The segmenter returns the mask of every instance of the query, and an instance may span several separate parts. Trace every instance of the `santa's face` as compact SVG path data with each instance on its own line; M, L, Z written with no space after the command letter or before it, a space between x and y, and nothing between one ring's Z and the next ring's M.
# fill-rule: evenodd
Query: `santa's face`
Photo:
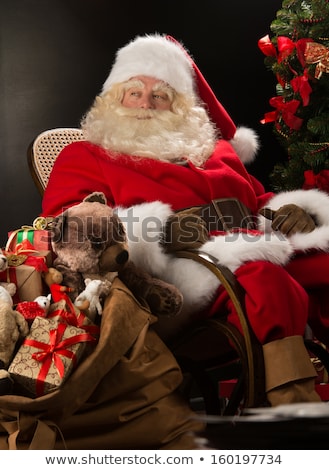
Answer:
M125 90L122 102L122 106L129 108L147 109L168 110L171 108L172 100L172 93L170 93L169 88L164 82L152 77L146 76L137 76L125 83Z
M120 153L140 157L146 157L174 163L181 163L189 160L198 166L202 165L214 149L216 137L216 131L209 118L204 108L196 104L193 96L180 95L167 84L153 77L139 76L113 87L105 95L97 97L93 106L82 121L82 127L87 139L103 147L111 152L111 158Z

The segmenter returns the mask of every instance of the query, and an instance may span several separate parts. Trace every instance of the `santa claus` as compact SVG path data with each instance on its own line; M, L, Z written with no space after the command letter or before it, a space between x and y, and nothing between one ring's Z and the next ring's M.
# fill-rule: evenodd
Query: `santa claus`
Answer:
M152 274L176 285L184 295L183 313L174 319L163 319L157 329L165 339L172 329L182 328L193 316L214 315L219 308L228 309L228 320L239 327L239 322L234 308L218 281L207 269L191 261L175 258L175 249L200 249L213 255L232 270L245 290L245 301L248 318L257 337L263 346L266 376L267 397L272 405L288 402L320 400L314 389L315 372L304 345L303 336L307 321L319 339L329 344L329 195L316 190L300 190L276 194L265 192L261 183L248 173L245 164L253 159L258 149L258 138L252 130L237 127L217 99L186 49L171 37L156 34L138 37L118 51L115 61L101 92L81 122L86 140L72 144L64 149L56 161L43 200L43 216L57 216L63 208L79 203L92 191L104 192L109 205L116 208L126 227L131 258L135 263Z

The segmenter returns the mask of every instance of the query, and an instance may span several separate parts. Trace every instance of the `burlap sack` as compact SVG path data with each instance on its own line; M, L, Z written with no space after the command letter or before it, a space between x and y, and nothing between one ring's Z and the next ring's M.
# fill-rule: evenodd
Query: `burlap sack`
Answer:
M102 318L100 339L95 349L77 368L61 388L47 395L35 399L14 395L0 396L0 449L194 449L199 448L195 436L203 428L177 390L182 380L181 371L173 355L152 329L150 325L156 320L147 308L143 307L120 281L116 280L104 307Z

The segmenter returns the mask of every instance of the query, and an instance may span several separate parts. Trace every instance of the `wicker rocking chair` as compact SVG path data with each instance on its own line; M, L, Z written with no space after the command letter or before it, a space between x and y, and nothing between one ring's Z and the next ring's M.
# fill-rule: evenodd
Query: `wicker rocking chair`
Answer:
M249 325L244 306L244 292L232 272L218 263L216 259L204 254L184 251L177 254L177 256L188 258L200 263L210 269L227 291L234 305L240 320L243 335L233 326L226 321L226 312L218 312L215 318L205 320L189 328L184 335L172 342L170 346L186 377L183 391L190 398L201 396L206 413L233 415L240 412L241 408L263 406L265 401L264 369L262 347L255 337ZM28 161L32 177L42 197L54 163L61 150L67 145L75 141L83 140L83 134L80 128L58 128L44 131L35 138L28 148ZM233 391L228 398L221 397L218 384L223 380L233 380L234 386Z

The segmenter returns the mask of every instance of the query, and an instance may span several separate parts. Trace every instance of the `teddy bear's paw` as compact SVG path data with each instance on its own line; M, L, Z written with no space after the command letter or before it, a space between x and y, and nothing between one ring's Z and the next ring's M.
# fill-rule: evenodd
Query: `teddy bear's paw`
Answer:
M145 299L149 306L152 313L157 316L175 316L181 312L183 301L183 297L177 288L170 284L168 284L161 280L153 279L153 283L150 286L145 296Z

